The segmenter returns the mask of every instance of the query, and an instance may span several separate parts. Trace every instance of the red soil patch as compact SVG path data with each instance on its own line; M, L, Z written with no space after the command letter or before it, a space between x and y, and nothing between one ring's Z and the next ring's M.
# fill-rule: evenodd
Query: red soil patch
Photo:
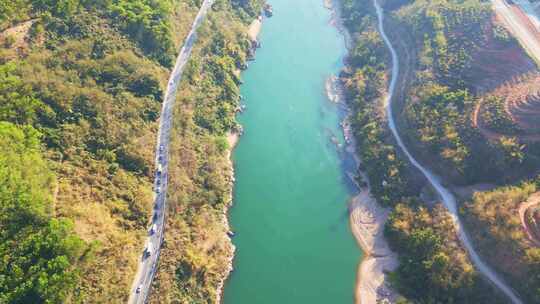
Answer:
M471 69L470 82L474 84L476 91L480 93L490 91L507 82L522 75L536 70L536 64L525 52L518 43L504 43L496 40L493 36L493 25L503 23L498 20L498 17L494 17L492 23L485 30L486 43L474 53Z

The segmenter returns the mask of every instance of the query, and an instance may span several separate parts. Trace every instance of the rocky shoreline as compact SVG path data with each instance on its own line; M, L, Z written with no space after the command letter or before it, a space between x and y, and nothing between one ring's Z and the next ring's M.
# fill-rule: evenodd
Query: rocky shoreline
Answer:
M227 257L227 269L221 281L218 286L216 294L216 303L221 303L223 295L223 289L226 281L229 277L231 272L234 270L233 263L236 249L232 241L231 237L234 234L231 230L228 215L228 211L233 203L233 191L235 179L234 165L232 159L232 153L237 144L240 139L241 134L241 130L237 130L235 131L231 131L227 136L228 150L226 156L230 170L229 177L230 183L231 181L229 196L227 200L229 203L228 207L224 208L222 216L223 225L227 231L227 236L229 239L229 254ZM251 40L253 48L249 51L254 55L255 50L260 44L256 41L262 27L262 16L260 16L249 25L247 33L248 37ZM240 107L239 112L244 108ZM238 73L242 73L239 70Z
M356 283L355 294L356 303L375 303L384 300L394 303L399 295L388 287L386 273L395 269L398 265L397 255L390 250L383 234L385 224L390 211L379 206L369 193L369 186L362 187L356 183L359 193L353 197L349 206L350 226L352 232L365 255L358 269L358 278ZM356 146L348 118L350 116L349 109L344 96L341 80L336 76L331 76L326 83L326 91L330 100L345 107L347 114L341 124L346 142L345 151L354 157L356 170L360 162L356 153ZM227 138L229 149L227 156L230 168L231 191L229 199L230 203L229 207L223 210L223 221L228 233L229 239L233 234L230 230L228 218L228 210L232 204L232 189L234 185L234 169L231 157L234 148L238 142L240 134L232 131ZM325 7L333 12L331 22L344 37L347 49L351 46L351 38L346 28L342 25L339 6L339 0L324 0ZM235 249L231 239L230 246L230 254L227 258L227 271L218 287L216 303L221 303L224 285L233 269L233 264ZM252 52L260 45L257 38L262 26L262 17L258 17L250 24L247 34L253 45ZM354 176L358 172L346 172ZM367 181L364 175L363 181Z
M365 255L358 267L358 273L355 292L356 303L368 304L382 302L395 303L399 295L389 287L387 273L396 269L398 265L397 254L391 251L384 237L384 229L390 210L381 207L371 195L367 178L361 171L360 174L364 185L360 185L351 177L359 192L352 199L349 206L350 226L352 232ZM357 157L356 144L349 120L351 114L350 109L346 101L342 82L338 77L334 76L328 79L326 86L328 98L334 103L341 104L345 107L346 114L341 124L346 142L345 152L353 156L355 165L354 170L359 166L361 160ZM346 48L350 51L352 44L351 36L341 22L340 9L340 0L324 0L325 7L332 11L332 23L344 37ZM359 172L347 172L348 175L354 176Z

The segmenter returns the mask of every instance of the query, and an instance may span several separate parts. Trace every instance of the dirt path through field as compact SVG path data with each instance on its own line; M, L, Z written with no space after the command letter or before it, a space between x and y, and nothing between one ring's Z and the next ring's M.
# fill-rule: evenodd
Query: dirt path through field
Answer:
M535 246L540 247L540 231L536 231L532 230L526 220L526 217L531 208L540 204L540 193L536 193L531 196L527 201L522 203L519 208L519 214L522 225L527 235L531 241Z

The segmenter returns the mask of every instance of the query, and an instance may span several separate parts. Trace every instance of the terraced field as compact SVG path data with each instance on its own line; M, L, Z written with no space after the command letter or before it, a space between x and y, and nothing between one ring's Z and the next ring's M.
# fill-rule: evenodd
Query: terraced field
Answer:
M509 99L508 104L509 112L516 122L522 129L536 132L540 131L540 101L539 90L538 85L540 84L540 80L538 77L534 80L536 87L534 88L534 92L529 92L528 91L529 95L519 98Z
M482 102L479 104L474 116L475 123L484 134L489 138L494 139L504 136L516 136L525 141L540 141L540 73L533 72L506 83L485 96Z

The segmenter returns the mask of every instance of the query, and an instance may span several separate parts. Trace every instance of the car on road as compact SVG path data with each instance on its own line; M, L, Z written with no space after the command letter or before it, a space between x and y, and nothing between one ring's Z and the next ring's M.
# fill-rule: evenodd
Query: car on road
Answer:
M150 229L149 232L150 235L152 235L156 232L157 228L157 225L155 224L153 224Z
M157 171L156 169L157 176L161 176L162 170L162 166L160 162L157 167Z
M153 249L152 243L148 243L143 253L144 258L145 257L148 257L152 255Z
M143 287L141 283L140 286L139 284L135 291L137 295L138 294L141 292L141 291Z
M155 191L158 195L160 193L161 189L160 185L158 185L160 184L156 185Z

